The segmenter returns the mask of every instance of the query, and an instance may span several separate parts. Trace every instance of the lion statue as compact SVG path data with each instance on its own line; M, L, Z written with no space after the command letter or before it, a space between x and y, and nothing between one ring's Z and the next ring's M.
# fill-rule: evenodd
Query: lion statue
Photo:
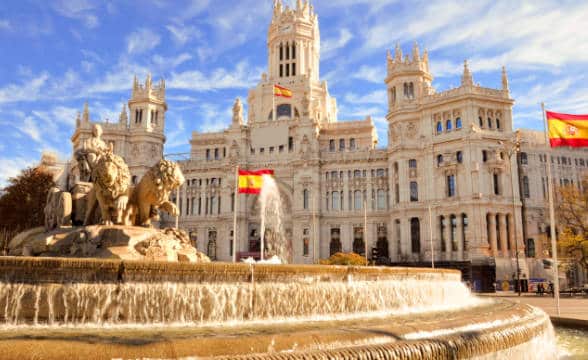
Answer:
M93 190L89 195L88 201L89 205L85 222L87 226L93 217L94 210L97 202L100 207L101 215L101 224L105 225L122 224L124 220L123 216L128 204L131 178L129 169L124 160L119 156L114 154L111 147L108 151L104 152L92 170Z
M125 221L127 225L133 225L150 227L152 220L158 220L158 210L161 209L173 216L178 216L179 212L177 208L169 199L170 192L176 189L184 183L185 179L180 168L176 163L166 160L161 160L144 175L139 183L135 188L131 196L125 217Z

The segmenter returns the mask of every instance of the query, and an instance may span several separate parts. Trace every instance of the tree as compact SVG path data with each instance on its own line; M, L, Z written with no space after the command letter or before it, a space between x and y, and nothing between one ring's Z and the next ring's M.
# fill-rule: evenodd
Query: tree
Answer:
M557 200L556 204L557 208L558 225L561 230L558 237L558 242L561 249L571 258L585 269L588 269L588 176L582 182L581 190L578 186L570 185L560 186L557 190Z
M8 180L9 185L3 189L3 193L0 199L0 234L4 234L3 239L0 239L0 251L5 248L11 235L28 228L44 225L44 208L48 191L55 186L52 175L41 167L23 169L21 174Z

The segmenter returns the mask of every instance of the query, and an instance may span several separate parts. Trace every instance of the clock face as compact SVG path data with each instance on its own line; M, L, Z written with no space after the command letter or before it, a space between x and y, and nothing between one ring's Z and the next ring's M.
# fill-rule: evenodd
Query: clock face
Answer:
M279 28L280 33L286 33L291 31L292 27L292 25L286 25Z

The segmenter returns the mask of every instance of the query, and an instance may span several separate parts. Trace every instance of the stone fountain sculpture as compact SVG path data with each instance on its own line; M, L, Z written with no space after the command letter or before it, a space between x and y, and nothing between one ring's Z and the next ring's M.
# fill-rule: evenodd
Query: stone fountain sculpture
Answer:
M185 180L181 170L176 163L163 159L157 162L142 178L136 187L132 185L130 172L123 158L113 153L112 145L107 146L101 138L102 129L96 124L93 129L93 135L75 155L80 167L80 175L85 180L90 180L87 192L72 199L72 194L58 188L51 189L48 195L45 209L45 226L28 230L15 236L9 244L9 255L118 258L130 260L143 259L198 262L209 261L207 257L195 249L186 233L178 229L154 229L152 221L159 221L159 210L163 210L173 216L177 216L179 212L175 205L169 201L169 194L183 184ZM84 219L83 226L72 226L72 218ZM77 202L84 202L84 206L78 206Z

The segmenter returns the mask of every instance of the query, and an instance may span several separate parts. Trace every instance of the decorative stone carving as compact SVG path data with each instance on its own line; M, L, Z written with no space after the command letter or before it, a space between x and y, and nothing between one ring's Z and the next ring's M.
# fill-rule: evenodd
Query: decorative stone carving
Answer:
M303 99L302 97L301 104L303 116L308 116L310 113L310 103L311 101L308 92L304 92Z
M414 122L410 122L406 125L406 129L405 131L406 137L410 139L414 139L415 138L417 134L418 128L417 124Z
M101 138L102 132L102 127L98 124L93 124L92 137L88 139L83 143L82 148L77 150L74 155L75 158L78 163L80 178L81 181L91 181L91 176L94 165L97 163L103 153L107 151L109 147L106 144Z
M94 195L91 199L86 216L85 224L87 224L93 215L93 211L96 205L96 200L100 207L102 223L106 225L117 224L121 224L123 220L123 213L127 206L128 200L130 181L130 173L127 165L121 157L112 153L112 149L101 156L100 159L93 169L92 176L94 180Z
M178 216L178 210L176 206L168 200L170 192L183 184L185 180L180 168L176 163L166 160L160 160L157 164L152 167L143 177L133 192L125 216L125 223L131 225L150 226L152 221L158 218L158 209L162 209L173 216Z
M236 98L236 99L233 106L233 116L232 121L234 125L242 125L243 121L243 107L240 98Z
M72 225L71 224L72 204L71 193L62 191L58 187L53 187L48 191L46 204L44 209L45 219L45 229L49 231L62 226Z

